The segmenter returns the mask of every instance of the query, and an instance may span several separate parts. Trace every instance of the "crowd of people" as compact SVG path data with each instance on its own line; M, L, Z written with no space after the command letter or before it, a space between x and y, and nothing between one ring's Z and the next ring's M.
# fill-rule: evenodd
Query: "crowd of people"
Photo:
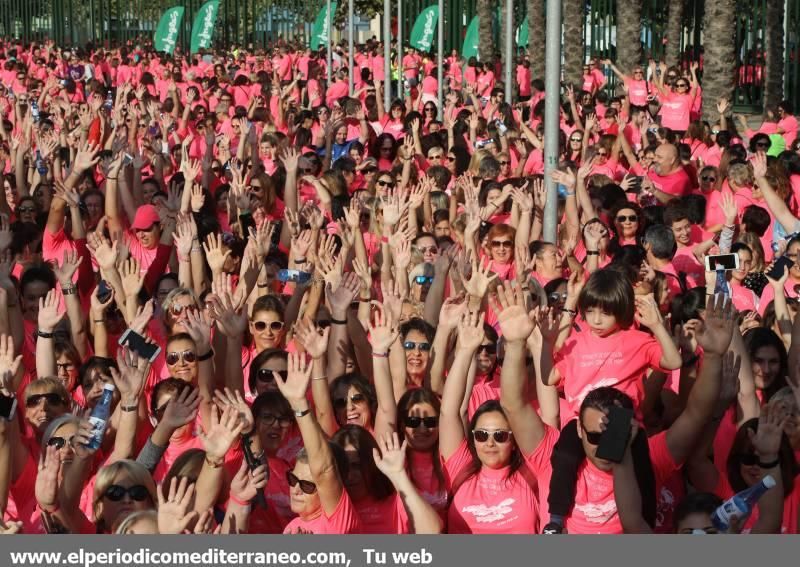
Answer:
M543 84L522 55L516 65L513 101L505 99L499 68L453 53L443 60L409 49L393 58L402 89L384 73L383 47L376 39L358 46L349 70L345 48L337 45L331 84L326 84L326 55L284 42L269 48L166 55L145 46L73 48L5 40L0 47L0 339L0 499L3 533L311 533L318 534L411 533L720 533L714 513L724 500L769 476L775 480L751 514L732 519L730 533L798 533L800 527L800 343L800 158L792 106L783 101L755 131L724 100L704 101L696 63L680 69L657 63L621 70L612 61L591 60L581 82L549 94L561 100L556 239L544 240ZM624 409L633 417L619 459L597 456L613 415ZM722 253L738 258L725 272L706 269ZM444 108L437 101L438 64L444 65ZM110 386L114 390L104 432L101 418ZM700 120L711 104L717 120ZM605 83L617 76L617 95Z

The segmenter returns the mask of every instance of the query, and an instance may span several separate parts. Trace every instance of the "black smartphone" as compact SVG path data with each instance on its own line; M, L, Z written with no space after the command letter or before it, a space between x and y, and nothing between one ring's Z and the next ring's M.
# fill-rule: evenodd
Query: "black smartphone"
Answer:
M10 421L14 417L17 406L17 401L15 397L11 396L7 397L3 395L0 395L0 417L6 419L4 420Z
M161 351L161 347L147 342L141 335L128 328L120 338L118 344L121 346L126 346L138 355L149 360L152 364Z
M100 280L98 287L98 300L102 303L106 303L110 297L112 293L112 289L105 280Z
M112 150L105 150L105 149L100 151L97 155L101 160L106 159L111 159L113 155L113 154Z
M630 188L628 192L637 194L641 191L643 180L644 180L643 176L631 176L633 180Z
M783 275L785 269L790 269L795 264L794 260L785 256L780 256L774 263L771 269L767 272L767 276L775 280L779 280Z
M631 430L631 421L634 415L633 410L613 405L607 415L608 421L607 426L600 439L596 453L597 458L603 459L615 463L620 463L624 456L629 441Z

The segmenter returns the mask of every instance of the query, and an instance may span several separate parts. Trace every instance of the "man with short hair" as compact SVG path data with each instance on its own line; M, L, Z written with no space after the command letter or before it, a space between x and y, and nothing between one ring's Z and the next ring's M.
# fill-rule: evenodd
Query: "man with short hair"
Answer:
M689 194L692 188L692 183L681 162L677 147L671 144L661 144L656 150L652 170L646 175L650 182L647 187L660 203L666 203L675 198Z

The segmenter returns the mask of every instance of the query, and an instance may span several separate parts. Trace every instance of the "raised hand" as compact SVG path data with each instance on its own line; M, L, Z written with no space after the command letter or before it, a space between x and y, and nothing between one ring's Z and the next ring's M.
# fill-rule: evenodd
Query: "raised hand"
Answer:
M73 162L73 171L80 173L82 173L97 165L100 159L98 155L101 148L86 140L79 148Z
M636 316L636 320L641 324L652 330L656 326L663 323L658 307L652 294L644 296L635 296Z
M762 407L758 422L758 429L756 433L748 428L748 435L756 453L762 461L774 461L779 455L784 427L788 417L787 413L779 406L772 404L767 404Z
M35 497L38 504L41 509L46 512L51 512L58 508L58 498L59 480L62 463L60 457L58 448L53 445L45 447L39 459L39 468L35 483Z
M193 423L196 419L200 403L199 389L187 384L180 392L180 393L169 400L160 422L174 431L188 424Z
M242 460L242 464L231 482L230 489L230 495L240 501L244 502L248 502L257 496L257 495L267 484L269 476L269 471L267 465L263 464L251 471L249 469L246 462Z
M307 404L306 395L310 381L313 368L313 362L307 362L304 356L297 353L289 353L287 362L288 372L285 382L277 372L272 372L280 392L293 408L302 407Z
M176 231L173 236L179 257L188 258L191 252L193 241L196 236L196 227L190 214L180 214L177 221Z
M400 476L407 474L405 466L407 445L409 441L405 440L400 444L397 432L387 433L381 438L377 439L378 443L379 449L373 448L373 456L375 464L382 473L389 478Z
M222 234L210 234L203 246L208 264L214 274L219 274L223 272L225 262L232 252L229 250L223 252L223 247Z
M721 356L726 353L730 345L736 320L736 314L732 302L728 301L723 295L718 294L708 298L704 320L698 324L694 334L699 345L708 353L714 353Z
M223 413L226 409L231 408L238 414L239 418L244 424L242 435L247 435L252 432L255 422L251 408L243 397L240 391L232 391L226 387L224 391L216 390L214 396L214 402Z
M91 232L87 234L87 247L95 258L100 268L106 271L110 271L115 267L118 256L118 241L110 242L104 237L96 232Z
M2 383L0 383L0 392L7 396L11 396L15 394L13 386L13 379L19 370L22 359L22 355L15 355L14 339L11 335L0 334L0 378L2 378Z
M145 302L142 306L138 307L136 315L129 325L130 328L141 335L143 335L153 316L155 305L155 300L152 299Z
M494 301L494 307L498 314L498 320L503 338L509 342L526 340L535 328L534 312L527 313L525 295L520 286L509 281L507 286L498 286Z
M220 415L217 407L212 405L211 410L211 425L206 433L201 432L199 436L202 442L206 452L207 460L221 464L230 449L238 438L245 427L245 423L240 419L237 411L233 408L229 407Z
M230 277L222 277L219 282L212 283L212 294L209 298L211 308L210 313L212 317L217 323L221 331L228 337L237 337L243 334L247 326L247 317L242 308L244 304L244 298L239 294L233 294Z
M205 195L203 190L201 186L197 183L192 183L190 202L191 210L196 213L200 212L205 203Z
M51 333L64 316L64 312L58 312L59 302L55 290L49 290L45 298L39 298L38 325L39 332Z
M130 350L126 347L123 347L118 350L117 357L117 363L119 370L111 368L111 376L121 396L122 400L138 400L143 389L150 366L150 362L146 359L137 355L134 351Z
M326 297L331 307L331 311L339 315L345 315L350 304L357 298L359 291L359 277L353 272L348 272L342 279L338 286L335 289L329 282L325 289Z
M489 260L486 258L480 267L477 260L473 259L471 278L464 281L465 290L474 298L481 299L485 296L490 283L498 278L497 274L491 273Z
M467 304L465 296L462 293L461 295L448 298L444 303L440 311L438 324L446 329L454 329L458 326L467 310Z
M144 280L144 275L141 271L139 263L133 258L128 258L120 267L119 273L122 281L122 285L125 295L129 298L138 296L142 288Z
M326 354L329 342L330 326L320 330L309 318L302 318L295 324L294 331L294 336L306 352L314 359L320 359Z
M461 350L465 350L473 352L478 348L485 337L484 325L484 313L477 311L466 311L462 317L457 331L458 341L457 348Z
M190 482L186 476L179 478L174 476L171 480L167 497L163 496L165 486L157 490L158 500L158 528L160 534L183 534L198 517L198 513L191 508L194 500L195 484Z
M387 353L392 344L396 341L399 336L399 331L395 326L391 312L378 302L374 301L371 303L377 308L370 322L370 333L369 338L373 351L379 353Z

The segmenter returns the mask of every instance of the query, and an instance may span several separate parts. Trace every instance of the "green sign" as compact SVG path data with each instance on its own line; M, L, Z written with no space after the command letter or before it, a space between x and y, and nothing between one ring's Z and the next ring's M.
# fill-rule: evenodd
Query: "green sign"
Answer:
M165 11L160 20L154 36L154 50L172 54L175 48L180 26L184 13L184 7L178 6L169 9Z
M197 12L192 28L190 48L190 53L195 53L202 49L206 49L211 46L219 4L219 0L210 0L203 5Z
M470 23L467 29L462 49L462 56L466 59L474 56L478 56L479 34L479 20L478 16L475 16Z
M527 15L517 30L516 42L518 47L527 47L529 42L529 28Z
M424 52L430 51L439 16L438 5L434 5L425 9L421 12L416 20L411 32L410 41L410 46Z
M327 6L323 6L315 21L311 37L309 46L311 50L317 50L321 45L328 46L329 39L328 36L329 21L333 14L335 14L337 6L337 2L330 2L330 15L327 10Z

